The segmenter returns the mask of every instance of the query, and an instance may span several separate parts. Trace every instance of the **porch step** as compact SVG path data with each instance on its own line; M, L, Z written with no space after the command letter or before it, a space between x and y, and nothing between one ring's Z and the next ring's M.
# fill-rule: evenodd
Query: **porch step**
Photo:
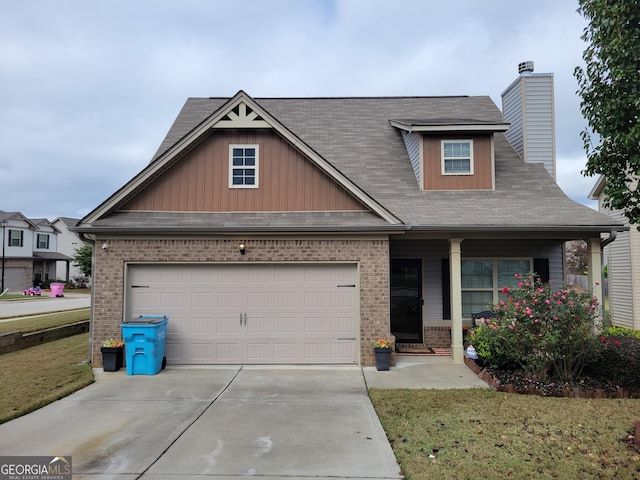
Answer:
M410 346L396 345L396 355L399 356L451 356L451 350L448 348L428 347L420 346Z

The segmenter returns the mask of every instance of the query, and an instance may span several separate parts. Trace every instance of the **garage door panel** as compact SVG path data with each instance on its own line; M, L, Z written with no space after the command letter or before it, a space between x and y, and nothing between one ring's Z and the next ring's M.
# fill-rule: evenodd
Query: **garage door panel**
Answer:
M335 334L346 334L353 333L353 321L352 317L331 317L331 324L330 331Z
M209 359L213 357L214 353L214 345L208 342L201 343L195 342L191 342L189 350L191 357L194 361L209 361Z
M273 308L273 293L269 291L261 292L251 291L247 293L247 306L249 309L254 308Z
M217 343L215 346L215 352L216 350L215 358L219 359L220 363L236 363L241 361L241 357L240 354L241 348L240 344L236 342L237 343Z
M208 334L215 333L214 324L209 316L205 317L192 317L190 324L190 329L191 333L198 334Z
M218 302L217 301L218 297L210 290L205 292L191 292L191 304L192 308L214 308L218 306Z
M354 357L355 353L355 342L349 342L351 343L343 342L332 342L330 348L331 346L331 358L342 360L346 362L348 358L349 359Z
M250 316L247 320L247 331L248 335L268 335L273 333L273 319L269 317L262 317Z
M230 308L237 309L241 308L240 297L240 293L236 292L219 292L217 296L218 302L218 306L221 308Z
M284 363L291 363L297 361L298 359L297 351L299 350L298 344L295 342L275 342L273 348L274 357L275 361L278 361Z
M184 294L184 292L176 291L172 291L170 292L163 292L160 296L160 301L159 305L164 309L171 308L182 308L188 305L188 300Z
M274 299L274 307L279 308L295 308L298 306L299 302L298 294L294 292L275 292L273 297Z
M330 321L328 318L318 317L306 317L304 320L304 333L307 334L330 333Z
M164 314L169 316L166 353L168 362L173 364L314 363L356 363L357 306L355 265L284 265L156 264L152 265L131 265L130 270L130 285L144 280L146 288L130 288L129 293L129 310L135 316L142 314Z
M339 308L352 309L354 302L354 298L353 292L342 291L340 292L330 292L330 306L333 310L333 308Z
M304 292L304 308L325 308L329 306L329 304L326 293L320 292Z
M273 330L274 334L279 335L293 335L297 333L297 319L294 317L277 317L273 319Z
M221 335L237 335L241 332L242 328L240 317L240 314L230 317L232 316L219 316L214 319L210 319L210 321L215 322L215 333Z

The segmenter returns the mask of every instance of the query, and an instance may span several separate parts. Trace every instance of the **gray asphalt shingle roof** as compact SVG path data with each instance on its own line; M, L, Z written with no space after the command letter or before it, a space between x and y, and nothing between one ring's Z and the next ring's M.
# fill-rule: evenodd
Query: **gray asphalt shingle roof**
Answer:
M424 125L453 123L486 124L503 124L502 113L488 96L454 97L261 98L254 99L257 103L315 151L349 178L360 188L409 226L428 229L483 228L554 228L601 227L606 230L618 225L610 218L568 198L541 165L523 163L501 133L495 133L495 191L420 191L400 132L390 124L391 120ZM157 152L153 161L227 102L229 98L189 98ZM337 220L349 222L348 217Z

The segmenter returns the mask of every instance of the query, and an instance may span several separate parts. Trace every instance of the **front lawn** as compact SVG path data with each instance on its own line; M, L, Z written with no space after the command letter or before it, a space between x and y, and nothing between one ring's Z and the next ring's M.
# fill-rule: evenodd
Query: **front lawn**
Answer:
M23 333L27 333L86 320L90 318L90 308L82 308L84 309L70 310L56 313L44 314L40 314L26 318L19 318L15 320L11 320L0 322L0 334L15 331L19 331Z
M88 358L88 333L73 336L26 349L0 355L0 423L2 423L23 415L70 394L94 382L91 365L82 363ZM46 435L52 433L42 432Z
M633 446L634 423L640 419L640 399L613 399L591 400L530 396L502 393L481 389L455 390L391 390L371 389L369 395L407 480L436 479L574 479L640 478L640 454Z

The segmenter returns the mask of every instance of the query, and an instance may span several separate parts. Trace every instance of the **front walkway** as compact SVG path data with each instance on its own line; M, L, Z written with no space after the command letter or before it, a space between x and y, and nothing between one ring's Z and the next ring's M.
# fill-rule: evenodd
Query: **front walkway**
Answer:
M489 388L487 384L482 380L463 363L454 363L451 357L445 356L406 356L396 355L396 367L391 367L389 371L377 371L375 367L363 367L367 388L396 389L394 388L429 389Z

